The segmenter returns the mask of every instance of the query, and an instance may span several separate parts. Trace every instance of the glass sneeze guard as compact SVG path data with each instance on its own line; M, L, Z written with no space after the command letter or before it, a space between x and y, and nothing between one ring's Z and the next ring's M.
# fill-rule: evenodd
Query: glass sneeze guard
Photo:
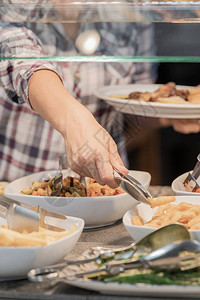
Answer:
M1 24L10 24L10 26L31 26L38 23L57 27L60 24L85 24L86 28L102 22L120 23L118 22L162 23L166 22L178 24L185 23L200 23L200 1L144 1L140 0L136 1L126 1L122 0L118 1L69 1L47 0L1 0L0 11L0 16ZM185 54L173 55L173 53L167 54L162 53L157 56L145 56L109 55L107 52L105 56L100 52L87 55L79 51L66 56L61 54L50 53L43 55L23 55L23 53L10 54L2 49L0 55L0 60L10 60L14 59L27 60L39 60L57 62L148 62L200 62L200 56L194 56L189 53Z
M132 0L128 1L123 0L115 1L101 1L97 0L89 1L75 1L43 0L1 0L1 19L5 21L4 14L9 11L9 14L6 14L7 21L12 22L58 22L62 23L81 22L135 22L190 22L200 22L200 0L194 0L192 1L188 0L172 1L174 0L158 1Z

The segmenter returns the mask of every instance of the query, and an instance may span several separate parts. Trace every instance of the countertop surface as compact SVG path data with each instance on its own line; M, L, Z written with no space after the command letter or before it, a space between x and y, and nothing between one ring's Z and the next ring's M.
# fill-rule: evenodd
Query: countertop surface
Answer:
M0 282L0 299L39 299L54 299L63 300L61 299L69 300L77 299L80 300L94 300L103 299L107 300L120 299L128 299L132 298L137 300L142 299L154 299L151 295L147 296L127 296L105 295L87 290L71 286L65 283L59 283L55 284L50 282L36 283L31 282L26 279L11 281L4 281ZM67 257L67 259L73 259L80 255L84 251L93 246L113 246L111 245L120 246L126 246L133 242L133 240L125 228L120 220L113 225L96 230L88 230L83 232L76 246ZM170 187L152 186L148 189L154 198L158 195L173 195L172 191ZM158 297L155 299L163 299L162 297ZM171 297L167 299L177 299Z

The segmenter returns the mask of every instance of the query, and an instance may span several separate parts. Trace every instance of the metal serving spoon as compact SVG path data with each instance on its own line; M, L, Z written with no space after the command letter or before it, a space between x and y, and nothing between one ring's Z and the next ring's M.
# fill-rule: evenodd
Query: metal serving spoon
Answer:
M171 224L166 226L152 232L142 239L137 243L133 243L129 246L117 249L101 247L95 247L91 248L91 252L92 258L85 259L73 261L67 261L44 268L32 269L28 274L28 278L32 281L43 281L59 277L59 272L66 267L72 265L79 265L94 262L103 263L112 259L114 260L129 259L135 254L140 255L149 253L159 248L174 242L179 241L190 240L190 235L188 231L185 226L178 224ZM94 253L99 253L95 256Z

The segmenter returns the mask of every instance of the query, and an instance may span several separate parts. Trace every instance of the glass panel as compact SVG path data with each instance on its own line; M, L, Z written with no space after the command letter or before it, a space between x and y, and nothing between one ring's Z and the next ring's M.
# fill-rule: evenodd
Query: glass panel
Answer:
M0 30L1 41L0 54L1 60L12 60L16 58L26 60L40 60L56 62L141 62L200 62L200 39L198 39L200 28L200 24L154 23L132 23L107 22L71 24L57 23L38 23L31 22L27 23L0 23Z
M200 26L198 22L200 1L104 1L28 0L1 0L0 13L0 34L1 38L0 59L5 60L21 59L26 60L33 59L55 62L160 62L200 62L199 55L200 44L198 38ZM151 26L149 21L153 21Z
M121 57L113 56L91 56L93 57L81 56L68 57L66 56L51 56L47 57L15 57L0 57L1 60L17 60L15 59L24 60L34 60L54 62L103 62L101 63L108 62L118 63L123 62L123 63L128 62L133 62L137 63L142 62L155 62L162 63L160 62L167 63L187 63L185 62L192 63L196 63L200 62L200 57L196 57L196 56L192 57L182 56L184 57L172 56L164 56L144 57L145 56L139 57L127 57L119 56Z
M97 0L89 1L81 0L83 1L55 0L1 0L1 19L11 22L93 22L162 22L199 22L200 18L200 1L174 1L170 0L166 1L148 1L136 0L127 1L123 0L115 1L101 1ZM5 19L5 15L10 18Z

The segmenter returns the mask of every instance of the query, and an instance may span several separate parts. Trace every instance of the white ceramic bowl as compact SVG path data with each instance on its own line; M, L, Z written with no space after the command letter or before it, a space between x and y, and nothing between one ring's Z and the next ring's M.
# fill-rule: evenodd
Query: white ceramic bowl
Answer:
M83 230L84 226L84 222L82 219L68 216L66 220L57 219L55 225L69 230L76 223L76 230L71 234L61 239L51 243L45 246L33 247L0 247L0 280L7 279L12 279L26 276L29 270L36 268L54 264L60 262L73 248L77 242ZM0 218L0 224L3 224L4 220Z
M57 171L48 171L44 172L36 173L16 180L9 184L4 190L5 196L16 201L36 207L40 206L48 210L67 215L83 218L87 227L104 226L113 223L122 218L125 212L132 207L137 204L136 200L126 193L114 196L90 197L54 197L36 196L19 194L21 190L32 186L32 182L36 180L39 181L57 175ZM140 171L130 171L130 174L134 176L145 188L149 188L151 177L149 173ZM75 174L68 170L64 170L64 177Z
M144 227L146 226L139 226L133 225L131 221L133 216L138 215L140 216L146 221L150 220L154 214L156 210L151 208L149 205L145 204L142 203L137 206L137 208L135 207L126 212L123 218L123 223L129 233L133 239L137 242L147 235L153 231L154 231L158 228ZM194 204L200 204L200 196L199 194L199 199L195 197L189 196L176 196L176 201L172 203L174 204L178 204L182 202L186 202ZM191 238L200 241L200 230L189 230Z
M186 191L186 189L183 183L189 173L190 172L187 172L183 174L178 177L172 182L171 187L173 191L176 194L174 195L181 196L199 196L200 198L200 193L198 193ZM200 186L200 176L197 181L197 182Z

